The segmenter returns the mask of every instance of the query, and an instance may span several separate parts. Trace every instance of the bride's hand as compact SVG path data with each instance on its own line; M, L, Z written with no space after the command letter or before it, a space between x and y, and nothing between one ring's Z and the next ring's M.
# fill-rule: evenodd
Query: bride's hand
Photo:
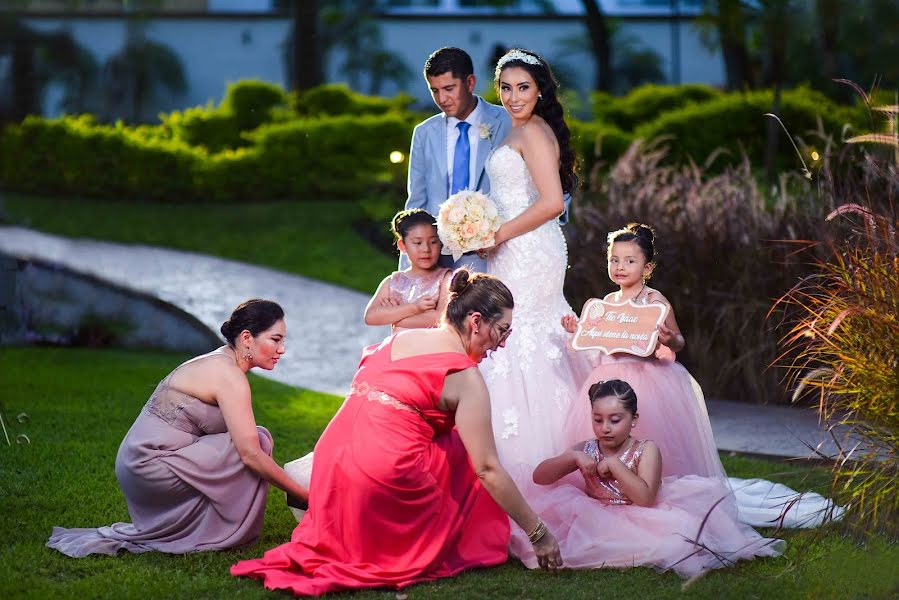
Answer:
M539 567L543 569L555 570L563 566L563 562L558 544L555 538L551 532L547 531L537 542L533 544L533 548L536 555Z
M576 317L572 315L564 315L561 320L561 324L565 331L572 334L576 332L577 328L578 321Z

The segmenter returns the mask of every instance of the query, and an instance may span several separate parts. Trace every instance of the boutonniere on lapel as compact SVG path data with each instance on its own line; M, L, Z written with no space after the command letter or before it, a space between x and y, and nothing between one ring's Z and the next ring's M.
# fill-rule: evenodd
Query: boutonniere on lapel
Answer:
M481 123L479 126L479 134L480 138L485 140L492 141L492 131L490 127L485 123Z

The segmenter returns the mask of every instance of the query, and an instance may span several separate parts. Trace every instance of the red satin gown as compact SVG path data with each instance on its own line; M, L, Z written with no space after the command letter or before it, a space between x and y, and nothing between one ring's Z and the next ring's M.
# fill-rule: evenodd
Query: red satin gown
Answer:
M446 375L477 365L462 353L436 353L393 360L390 353L394 336L365 350L348 397L315 446L308 512L294 531L290 542L266 552L263 558L239 562L231 568L232 575L260 578L268 589L287 589L298 595L318 595L339 590L384 587L398 589L417 583L452 576L466 569L498 565L506 561L510 531L508 518L478 481L454 424L454 414L437 408Z

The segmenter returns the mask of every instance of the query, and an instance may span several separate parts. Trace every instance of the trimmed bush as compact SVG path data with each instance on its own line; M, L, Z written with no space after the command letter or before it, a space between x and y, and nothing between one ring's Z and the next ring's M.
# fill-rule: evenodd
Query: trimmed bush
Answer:
M761 166L764 160L768 118L763 115L773 111L773 94L770 90L742 94L729 94L702 104L693 104L664 114L654 121L638 127L635 136L648 140L663 136L671 136L671 162L681 164L691 158L701 164L716 150L721 149L725 153L716 159L715 165L735 164L740 161L741 151L745 151L752 163ZM843 126L857 121L858 113L847 107L836 105L822 94L803 88L783 92L778 115L793 136L806 136L809 132L818 130L819 119L825 133L839 140ZM799 164L794 148L781 130L779 138L778 167L797 168Z
M195 197L193 171L198 161L202 161L206 154L177 140L153 139L147 135L136 134L121 123L111 126L97 124L91 116L70 117L49 120L29 115L21 124L7 127L0 138L0 176L4 188L24 192L108 198L172 201Z
M6 128L0 138L0 180L3 188L22 192L133 200L188 201L214 201L292 199L305 199L321 195L352 198L367 194L378 181L390 181L389 152L407 148L413 125L398 115L309 119L266 125L246 135L252 146L212 154L177 139L164 139L164 128L134 130L121 124L111 126L98 124L90 117L69 117L49 120L30 116L23 123Z
M332 194L342 196L365 195L380 175L387 173L389 166L389 153L394 150L405 151L408 146L413 125L398 115L368 116L355 117L345 116L329 118L298 120L286 123L267 125L247 135L259 148L260 173L266 181L266 186L274 197L302 197L311 194Z
M594 117L603 122L616 126L625 131L631 131L641 124L655 120L662 114L681 108L690 104L700 103L721 97L723 93L712 86L700 84L670 85L647 84L635 88L624 97L615 97L603 92L594 92L591 96L591 104Z
M372 115L382 115L392 112L403 112L414 102L414 98L406 94L400 94L392 98L366 96L352 91L345 84L326 84L291 96L295 112L302 116Z
M214 152L246 146L248 142L241 137L241 131L234 115L222 110L207 106L190 108L161 115L162 126L169 129L173 137L193 146L202 146L210 152Z
M220 107L224 112L233 116L240 131L249 131L271 121L271 111L278 107L287 107L289 98L287 93L280 86L259 80L242 80L235 83L231 83L227 86L225 96Z

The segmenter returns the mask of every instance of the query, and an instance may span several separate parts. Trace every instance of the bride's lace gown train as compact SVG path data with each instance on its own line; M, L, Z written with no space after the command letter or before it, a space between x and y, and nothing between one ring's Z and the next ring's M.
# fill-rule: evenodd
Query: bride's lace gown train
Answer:
M513 293L515 303L512 334L506 342L506 347L482 362L480 368L490 391L494 432L501 461L517 481L529 480L534 466L565 448L564 425L581 380L589 371L589 363L568 347L569 335L560 324L561 317L572 312L562 293L567 266L567 249L560 225L554 219L532 231L503 243L488 260L488 272L503 281ZM522 156L509 146L499 146L488 159L486 167L491 183L491 197L505 223L526 210L538 198L538 192Z

